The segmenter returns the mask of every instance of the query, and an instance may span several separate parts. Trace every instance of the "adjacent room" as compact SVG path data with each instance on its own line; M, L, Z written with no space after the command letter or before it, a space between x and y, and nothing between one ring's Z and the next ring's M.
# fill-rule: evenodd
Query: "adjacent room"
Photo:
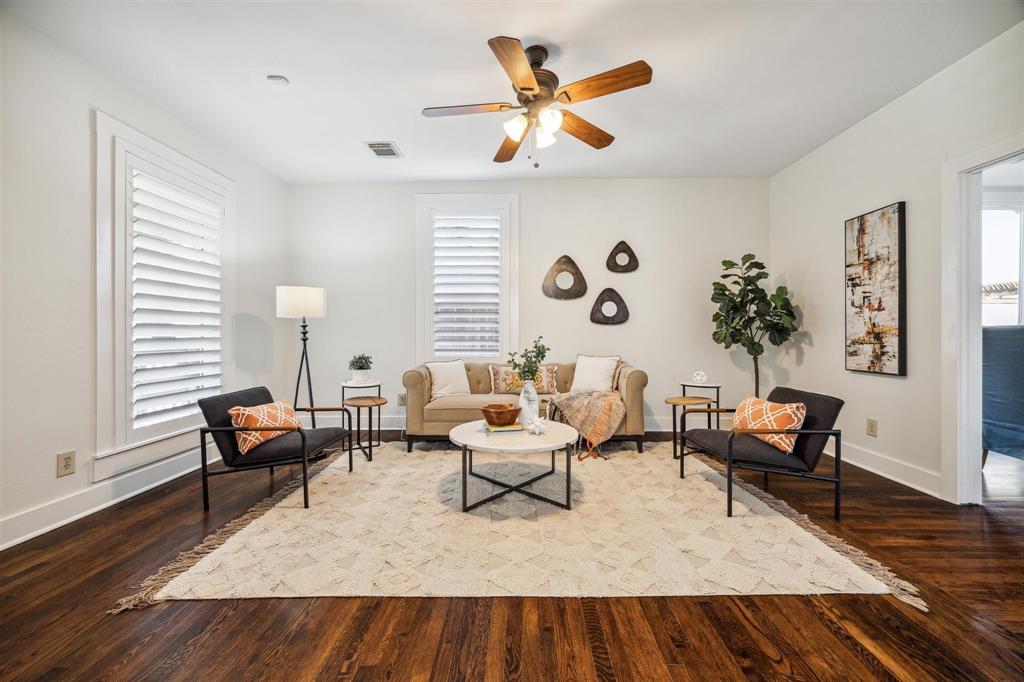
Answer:
M308 679L413 680L1024 679L1024 233L1024 0L680 2L15 1L0 5L0 680Z

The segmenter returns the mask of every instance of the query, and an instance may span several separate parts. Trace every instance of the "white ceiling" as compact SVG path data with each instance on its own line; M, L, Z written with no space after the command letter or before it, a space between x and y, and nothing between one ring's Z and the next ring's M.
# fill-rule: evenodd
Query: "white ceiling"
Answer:
M145 94L289 182L421 179L479 179L569 177L764 176L776 172L1024 18L1024 0L962 2L581 3L385 3L367 4L266 2L14 3L16 12L119 79L144 84ZM492 163L507 113L428 120L419 114L422 107L513 100L511 86L485 42L498 34L547 45L552 55L546 65L566 83L642 58L654 68L652 85L578 104L573 111L617 136L611 147L598 152L563 134L534 170L522 154L506 165ZM377 160L362 143L371 140L395 140L406 157L400 160ZM263 80L266 73L286 73L292 85L274 87Z

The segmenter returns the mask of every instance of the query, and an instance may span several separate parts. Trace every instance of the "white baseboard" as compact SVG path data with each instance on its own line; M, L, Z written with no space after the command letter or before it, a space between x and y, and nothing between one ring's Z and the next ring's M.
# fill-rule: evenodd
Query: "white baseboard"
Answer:
M8 516L0 520L0 551L94 513L196 470L200 467L197 447L187 451L94 484L89 487L66 496ZM215 448L208 451L209 463L221 461ZM200 492L197 487L196 494L198 505Z
M894 459L886 455L843 441L842 458L844 463L849 463L924 493L941 499L941 473L926 469ZM827 447L824 452L834 458L834 447Z

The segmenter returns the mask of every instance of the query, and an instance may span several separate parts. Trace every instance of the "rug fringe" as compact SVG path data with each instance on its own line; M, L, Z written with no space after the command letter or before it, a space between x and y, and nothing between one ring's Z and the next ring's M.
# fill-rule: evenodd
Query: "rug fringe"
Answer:
M929 611L928 605L919 595L919 591L913 584L899 577L889 568L863 551L819 527L806 515L794 509L786 502L742 479L734 477L732 482L746 492L790 520L889 588L894 597L926 613ZM701 453L692 452L686 456L694 456L722 476L726 476L726 465L715 458Z
M302 477L297 477L270 496L260 501L245 513L229 522L213 533L205 537L202 542L191 549L182 552L173 560L137 585L139 591L117 601L115 607L107 611L108 614L117 614L127 610L146 608L165 600L156 598L157 593L178 576L187 571L203 558L224 544L228 539L273 508L279 502L302 486ZM337 451L327 457L311 465L308 470L308 477L310 481L340 456L343 451Z

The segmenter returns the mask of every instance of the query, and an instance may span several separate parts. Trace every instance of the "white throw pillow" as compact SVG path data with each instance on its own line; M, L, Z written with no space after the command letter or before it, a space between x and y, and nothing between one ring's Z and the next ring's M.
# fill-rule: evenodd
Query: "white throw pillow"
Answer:
M462 395L471 393L466 369L463 359L450 361L425 363L431 375L431 399L452 395Z
M577 355L574 377L570 391L605 391L612 390L616 369L620 360L620 356L595 356Z

